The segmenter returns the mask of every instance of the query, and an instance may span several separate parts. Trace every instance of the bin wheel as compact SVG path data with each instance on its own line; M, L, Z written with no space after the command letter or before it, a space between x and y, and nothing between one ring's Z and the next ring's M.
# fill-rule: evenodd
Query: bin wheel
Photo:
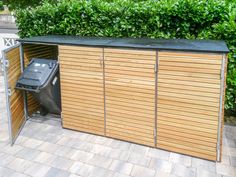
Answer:
M42 116L46 116L48 114L48 110L42 106L40 108L40 115Z

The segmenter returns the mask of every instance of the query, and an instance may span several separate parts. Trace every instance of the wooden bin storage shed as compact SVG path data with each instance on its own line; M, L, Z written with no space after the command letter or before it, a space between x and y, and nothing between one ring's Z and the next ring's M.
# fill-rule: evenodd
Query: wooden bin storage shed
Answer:
M19 44L4 51L3 63L5 76L10 134L13 143L27 120L37 108L38 104L31 95L15 89L15 84L21 73L33 57L58 59L60 66L60 75L62 110L61 116L62 120L62 127L114 138L185 154L219 162L221 158L222 133L227 57L228 49L224 41L188 40L129 39L109 38L94 38L70 36L41 36L18 40Z

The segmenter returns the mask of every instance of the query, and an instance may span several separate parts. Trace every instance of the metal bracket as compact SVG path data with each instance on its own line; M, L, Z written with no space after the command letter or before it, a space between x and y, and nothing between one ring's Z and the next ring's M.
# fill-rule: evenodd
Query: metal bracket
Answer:
M156 139L156 128L154 128L153 132L154 130L154 136Z

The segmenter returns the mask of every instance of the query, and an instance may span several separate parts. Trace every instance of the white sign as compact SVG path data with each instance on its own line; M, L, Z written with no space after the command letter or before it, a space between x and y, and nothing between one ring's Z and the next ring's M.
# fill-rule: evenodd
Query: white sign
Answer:
M16 44L18 42L15 40L19 38L17 34L9 33L0 33L0 49L1 51L7 48ZM2 51L0 54L0 58L2 58Z

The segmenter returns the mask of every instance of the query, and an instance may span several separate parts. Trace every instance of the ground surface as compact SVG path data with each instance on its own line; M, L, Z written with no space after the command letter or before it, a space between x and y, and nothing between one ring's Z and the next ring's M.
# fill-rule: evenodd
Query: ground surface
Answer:
M27 122L16 142L14 146L10 146L9 142L4 90L3 83L3 76L0 74L0 167L0 177L23 177L27 176L46 177L74 177L79 176L88 177L126 177L130 176L141 177L236 177L236 127L230 126L225 126L223 140L223 157L221 163L217 163L156 149L103 137L62 129L60 121L54 118L41 118L37 116L33 119Z

